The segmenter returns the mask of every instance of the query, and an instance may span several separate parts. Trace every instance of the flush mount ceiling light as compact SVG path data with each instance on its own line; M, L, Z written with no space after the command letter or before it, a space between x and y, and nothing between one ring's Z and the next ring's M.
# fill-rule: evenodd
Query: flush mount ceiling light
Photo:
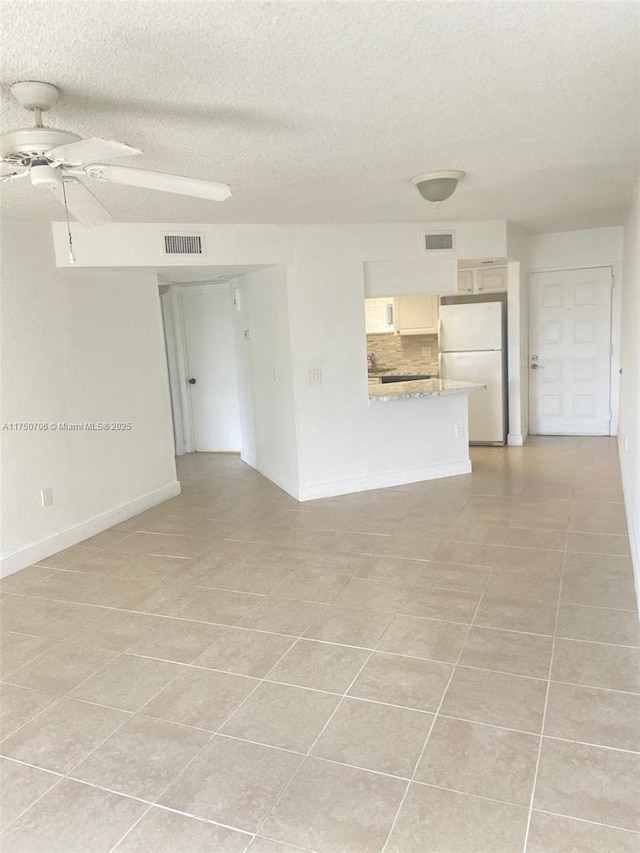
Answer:
M411 183L417 188L422 197L429 201L435 203L438 208L440 203L451 196L456 188L458 181L464 177L465 172L456 170L446 170L427 173L418 176L411 179Z

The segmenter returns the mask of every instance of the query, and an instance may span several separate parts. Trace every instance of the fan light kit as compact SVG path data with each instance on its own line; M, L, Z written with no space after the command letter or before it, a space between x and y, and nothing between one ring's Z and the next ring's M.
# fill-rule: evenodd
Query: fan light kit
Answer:
M27 81L15 83L11 86L11 93L23 108L34 113L36 127L17 129L3 134L0 138L0 180L6 181L29 176L33 187L47 187L65 207L77 220L85 226L104 224L112 220L110 214L79 178L89 178L103 182L157 190L215 201L223 201L231 195L230 187L226 184L103 163L116 158L143 154L141 150L114 140L95 137L84 139L72 132L42 126L42 115L59 101L60 92L57 87L49 83Z
M465 172L457 170L446 170L422 174L411 179L411 183L417 188L421 196L427 200L436 204L437 209L440 203L450 197L455 190L459 181L465 176Z

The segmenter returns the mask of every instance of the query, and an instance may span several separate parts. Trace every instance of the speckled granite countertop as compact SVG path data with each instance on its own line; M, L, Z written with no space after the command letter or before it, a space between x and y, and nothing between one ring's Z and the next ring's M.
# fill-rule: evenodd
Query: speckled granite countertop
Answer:
M422 397L428 397L466 393L485 390L487 385L482 384L434 378L435 379L410 381L369 386L369 399L383 402Z

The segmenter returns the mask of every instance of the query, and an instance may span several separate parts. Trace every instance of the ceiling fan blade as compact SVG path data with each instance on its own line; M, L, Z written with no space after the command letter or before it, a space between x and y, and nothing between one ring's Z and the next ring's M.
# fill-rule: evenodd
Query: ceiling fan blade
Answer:
M217 201L222 201L231 196L231 188L226 184L212 182L199 179L174 175L152 171L114 165L93 164L84 168L84 174L96 179L113 183L139 187Z
M141 150L115 140L92 137L56 147L47 151L47 156L73 166L77 166L115 158L143 154Z
M90 191L85 185L75 178L64 178L64 191L62 182L55 186L51 186L50 189L59 201L64 205L66 196L66 203L69 210L76 219L86 227L105 224L112 221L112 217L102 204Z
M20 166L5 162L6 163L0 163L0 181L6 181L17 178L23 177L28 175L28 169L24 168Z

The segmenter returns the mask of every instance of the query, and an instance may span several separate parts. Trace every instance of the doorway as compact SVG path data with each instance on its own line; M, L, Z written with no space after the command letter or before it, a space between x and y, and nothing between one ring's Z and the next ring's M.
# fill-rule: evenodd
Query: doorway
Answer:
M611 267L590 268L534 273L529 276L529 407L530 433L536 435L609 435L611 428L611 304L613 276Z
M241 452L241 429L236 358L233 322L233 306L229 282L212 284L176 285L171 287L171 311L164 314L172 405L174 409L174 430L176 434L176 453L193 452Z

